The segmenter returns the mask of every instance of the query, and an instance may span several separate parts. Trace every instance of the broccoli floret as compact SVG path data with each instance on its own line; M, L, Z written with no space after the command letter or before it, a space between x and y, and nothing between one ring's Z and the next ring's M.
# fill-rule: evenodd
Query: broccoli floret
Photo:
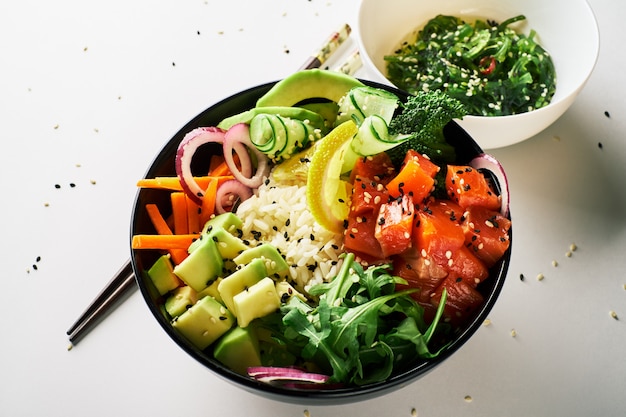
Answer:
M454 149L445 139L443 133L443 127L453 119L463 117L468 113L462 103L443 92L439 91L421 92L409 96L406 102L401 105L401 112L392 119L389 126L389 135L409 135L409 139L389 151L393 163L400 163L409 149L413 149L428 156L434 161L441 163L452 163L455 159Z

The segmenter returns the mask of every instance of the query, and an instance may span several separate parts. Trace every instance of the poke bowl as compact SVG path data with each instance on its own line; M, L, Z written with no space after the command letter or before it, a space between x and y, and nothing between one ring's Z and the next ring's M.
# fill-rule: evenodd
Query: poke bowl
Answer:
M344 404L384 395L417 380L455 353L483 324L504 285L511 254L512 227L508 207L508 188L503 168L451 119L442 126L433 157L402 148L395 163L389 157L400 143L409 144L409 135L387 136L372 146L367 157L354 143L371 117L342 111L351 92L364 91L386 99L397 97L391 108L370 103L371 111L395 119L407 106L408 94L392 87L323 70L309 70L232 95L198 114L167 141L139 183L131 221L131 260L137 283L148 307L169 338L185 352L222 379L252 393L278 401L302 404ZM282 117L281 126L302 116L309 129L290 156L269 152L266 160L259 152L256 118L262 119L261 133L280 136L267 118ZM469 190L470 173L480 178L492 207L454 196ZM435 168L426 179L427 189L411 188L400 174L410 167ZM480 229L492 229L497 235L480 234ZM498 246L497 255L487 250L490 245ZM436 166L443 154L449 163ZM451 180L450 199L444 197ZM399 215L404 221L391 221Z
M364 64L372 79L412 92L403 81L398 81L400 68L408 84L418 89L433 88L457 91L478 107L459 123L477 142L485 150L516 144L537 134L552 124L570 107L585 85L595 66L599 51L599 30L593 11L586 0L544 2L539 0L523 1L506 0L502 1L478 0L470 3L462 0L445 0L437 2L398 0L383 3L375 0L365 0L361 2L356 30L357 37ZM414 40L427 24L429 29L421 33L425 36L442 35L419 44ZM430 54L424 44L430 44L437 50L437 54ZM445 20L451 17L460 20L449 25ZM426 64L414 65L410 62L417 59ZM404 57L405 63L393 62L399 57ZM492 35L485 40L486 29ZM440 37L448 33L446 42ZM402 46L404 40L411 46ZM457 32L457 38L449 35Z

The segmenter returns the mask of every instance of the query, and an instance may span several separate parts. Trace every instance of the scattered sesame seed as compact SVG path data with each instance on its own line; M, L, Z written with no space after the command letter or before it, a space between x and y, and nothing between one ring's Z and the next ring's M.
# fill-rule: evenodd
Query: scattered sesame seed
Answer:
M569 248L572 252L577 250L577 245L573 243L571 243Z
M616 320L618 320L619 319L617 313L615 311L611 310L609 313L612 318Z
M71 351L73 347L73 345L71 342L67 347L67 351Z
M483 322L483 326L490 326L491 324L491 320L487 318L487 320L486 318Z
M558 265L558 262L555 260L552 261L552 266L555 267L559 266Z
M521 273L519 277L520 279L520 281L524 281L525 279L525 277L523 273Z
M411 411L411 417L417 417L418 415L417 410L414 408L412 408Z
M510 333L511 337L516 337L517 335L517 333L515 329L511 329Z
M466 395L464 398L465 402L470 403L474 400L473 399L470 395Z
M604 115L608 118L610 118L610 113L608 111L604 111Z
M545 278L544 275L545 274L539 273L536 278L538 280L536 281L541 281Z
M569 258L570 257L572 256L572 252L571 251L567 251L565 254L565 256Z

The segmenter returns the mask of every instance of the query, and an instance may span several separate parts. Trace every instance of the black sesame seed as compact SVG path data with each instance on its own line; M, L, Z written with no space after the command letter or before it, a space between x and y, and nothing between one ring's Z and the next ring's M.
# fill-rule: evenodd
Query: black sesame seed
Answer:
M603 148L603 146L602 142L598 142L598 148L601 149Z
M524 281L525 279L525 277L523 273L521 273L519 277L521 281Z
M610 118L610 113L607 111L605 111L604 114L607 118Z
M62 187L58 184L54 184L56 185L54 186L56 189L60 189Z

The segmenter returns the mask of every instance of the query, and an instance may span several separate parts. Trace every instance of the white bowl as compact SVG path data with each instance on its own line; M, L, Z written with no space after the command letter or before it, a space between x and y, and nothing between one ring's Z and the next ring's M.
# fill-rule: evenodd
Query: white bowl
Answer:
M355 30L365 68L372 80L392 85L386 77L385 55L391 55L401 41L412 32L422 27L438 14L452 15L470 22L478 18L500 21L521 14L526 15L526 22L520 22L513 28L526 34L533 28L537 33L539 43L551 54L557 75L555 95L549 105L530 112L507 116L488 117L480 116L467 116L458 123L485 149L499 148L517 143L536 135L557 120L570 106L587 81L595 66L599 50L599 32L595 16L586 0L472 0L440 0L436 1L420 0L362 0Z

